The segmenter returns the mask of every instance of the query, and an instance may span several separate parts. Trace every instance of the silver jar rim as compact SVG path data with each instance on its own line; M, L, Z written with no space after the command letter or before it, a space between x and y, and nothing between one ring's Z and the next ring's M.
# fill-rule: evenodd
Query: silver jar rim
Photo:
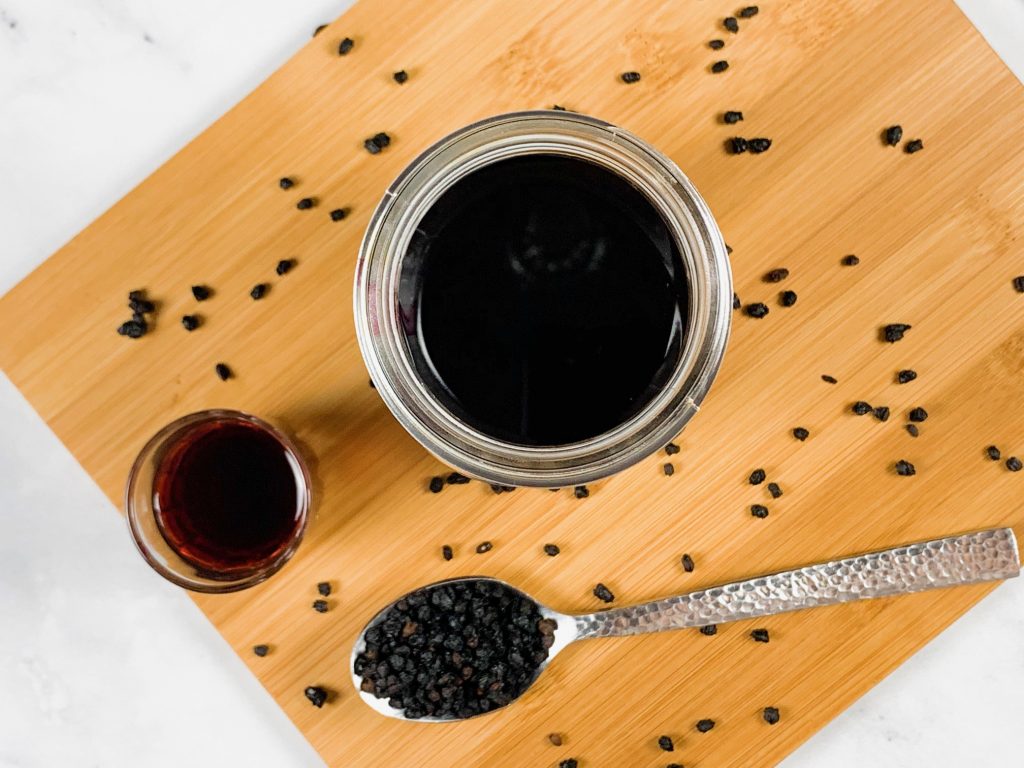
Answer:
M614 474L662 448L676 436L697 411L720 366L730 331L733 289L725 242L706 203L674 162L631 133L595 118L573 112L548 110L511 113L487 118L450 134L423 152L393 181L373 214L361 245L354 287L355 323L359 345L377 391L402 426L433 455L463 473L490 483L513 486L562 487L580 485ZM575 443L553 446L530 446L501 441L475 429L451 413L422 382L414 367L399 309L398 292L402 264L413 234L430 207L458 180L487 165L518 155L552 154L579 158L610 170L634 185L659 212L676 242L687 277L689 300L684 344L679 360L661 391L634 416L608 432Z

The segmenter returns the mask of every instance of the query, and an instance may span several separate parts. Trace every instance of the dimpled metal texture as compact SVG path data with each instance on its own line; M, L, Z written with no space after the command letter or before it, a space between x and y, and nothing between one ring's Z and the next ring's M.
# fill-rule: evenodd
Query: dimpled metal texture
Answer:
M853 601L1016 577L1020 572L1018 549L1012 529L1005 528L981 531L867 554L761 577L639 605L620 608L576 617L578 639L632 635L713 624Z

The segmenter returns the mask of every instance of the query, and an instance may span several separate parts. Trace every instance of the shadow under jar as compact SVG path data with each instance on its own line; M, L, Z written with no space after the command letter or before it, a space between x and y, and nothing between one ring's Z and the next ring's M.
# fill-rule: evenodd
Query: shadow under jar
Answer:
M555 487L583 484L619 471L666 445L696 412L720 365L730 326L732 288L725 243L706 205L675 164L638 138L604 122L575 113L541 111L497 116L464 128L429 148L393 183L376 210L362 244L355 286L356 327L362 352L379 393L403 426L435 456L469 475L501 485Z
M126 509L130 532L142 556L158 573L179 586L196 591L215 593L236 591L263 582L283 566L295 552L306 530L310 507L310 479L298 452L284 435L260 419L237 411L211 410L185 416L162 429L144 447L133 466L126 489Z

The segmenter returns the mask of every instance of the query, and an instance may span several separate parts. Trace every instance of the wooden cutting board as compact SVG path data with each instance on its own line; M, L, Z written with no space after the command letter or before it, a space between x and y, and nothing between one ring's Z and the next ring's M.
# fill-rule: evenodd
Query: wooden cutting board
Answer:
M332 766L552 766L571 756L590 766L764 766L777 762L989 592L984 585L723 626L715 638L692 631L579 644L561 656L524 700L499 713L457 725L408 724L381 718L357 699L345 668L355 634L381 605L415 586L453 575L495 574L565 611L594 611L593 585L603 580L624 604L864 550L990 526L1012 525L1024 535L1024 477L984 457L987 444L1024 457L1024 299L1010 284L1024 269L1024 90L951 2L839 0L826 4L769 2L734 35L720 25L729 4L654 0L475 0L471 3L362 0L240 104L0 300L0 365L116 504L133 456L159 426L190 411L222 405L260 414L295 434L314 465L319 516L295 560L268 583L244 593L195 600ZM459 126L495 113L557 104L611 121L651 141L677 161L707 199L731 246L738 296L772 308L763 321L737 314L723 370L704 407L681 438L674 477L662 474L663 455L592 487L590 499L526 489L496 497L480 483L427 493L428 478L445 470L400 429L368 384L353 332L351 287L358 244L373 207L391 179L426 146ZM160 303L155 330L137 342L117 336L128 291L142 286ZM722 146L732 134L773 138L768 154L732 156ZM883 145L879 133L894 122L926 146L916 155ZM785 490L778 501L746 480L757 466ZM891 407L888 423L850 413L852 401ZM895 321L914 326L899 344L879 341L879 327ZM931 414L915 440L904 429L907 411L918 405ZM310 609L322 579L335 586L327 615ZM302 697L310 683L336 692L321 711ZM394 138L383 154L370 156L361 142L381 130ZM198 307L188 292L193 283L210 284L217 294ZM204 326L186 335L178 319L198 309ZM792 271L782 285L765 284L760 276L778 266ZM898 477L891 467L901 457L917 465L916 477ZM769 727L759 715L767 704L780 708L782 723ZM742 110L746 120L732 128L719 122L726 109ZM297 258L295 271L279 279L273 268L281 258ZM248 290L262 280L272 284L266 299L253 303ZM213 373L218 360L229 363L237 377L222 383ZM748 638L755 625L771 629L768 646ZM658 752L660 734L676 738L675 755ZM781 289L799 293L794 308L779 307ZM769 519L751 518L752 503L769 505ZM346 58L335 52L346 34L356 41ZM918 371L916 382L894 382L903 367ZM693 730L702 717L719 723L709 734ZM678 565L684 551L697 562L691 575ZM295 209L305 195L320 200L310 212ZM327 212L343 206L351 215L335 224ZM618 79L628 69L643 74L634 86ZM266 659L251 654L255 643L272 645ZM547 541L561 545L561 557L543 555ZM472 553L483 539L495 544L486 556ZM291 191L277 188L284 174L299 182ZM561 749L547 742L552 730L565 734ZM730 61L726 73L709 73L718 58ZM411 78L399 86L390 75L403 67ZM454 561L441 560L441 544L455 547ZM805 443L790 434L799 425L811 430ZM707 48L712 37L727 41L720 53Z

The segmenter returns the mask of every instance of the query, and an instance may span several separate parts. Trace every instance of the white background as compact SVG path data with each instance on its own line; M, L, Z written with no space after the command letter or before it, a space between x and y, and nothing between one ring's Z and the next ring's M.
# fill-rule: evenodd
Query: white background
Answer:
M185 595L161 581L137 558L119 515L5 377L0 374L0 766L320 766L320 759ZM317 24L334 19L349 3L341 0L0 0L0 295L291 57ZM787 767L1022 765L1019 732L1024 721L1024 581L1005 585L785 761ZM1024 76L1024 0L960 0L960 4L1019 77ZM601 766L600 755L590 755L585 764Z

